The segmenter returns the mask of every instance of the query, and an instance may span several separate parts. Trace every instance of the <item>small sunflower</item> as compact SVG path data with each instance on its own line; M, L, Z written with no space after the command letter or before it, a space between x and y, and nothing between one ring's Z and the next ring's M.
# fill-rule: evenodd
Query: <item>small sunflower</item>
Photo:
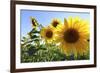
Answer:
M45 27L41 29L40 34L43 39L47 42L49 43L53 41L55 36L55 29L49 26L47 27Z
M32 27L36 29L38 25L38 24L37 20L33 17L31 17L31 19Z
M59 39L57 39L60 43L61 50L66 54L68 55L73 53L74 54L76 55L79 54L81 55L87 52L88 50L89 42L87 41L89 38L89 26L88 28L89 24L87 21L83 20L78 17L73 18L71 17L69 18L67 19L69 20L64 19L64 25L61 27L57 29L60 31L57 31L57 35L58 33L57 38Z
M62 23L61 22L59 19L54 18L51 23L51 27L52 26L55 28Z

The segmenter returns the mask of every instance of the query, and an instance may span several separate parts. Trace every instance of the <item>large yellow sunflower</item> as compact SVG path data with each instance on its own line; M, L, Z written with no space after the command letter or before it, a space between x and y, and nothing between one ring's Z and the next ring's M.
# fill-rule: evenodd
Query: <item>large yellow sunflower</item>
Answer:
M49 43L53 41L55 38L55 29L49 26L47 27L45 27L41 29L40 34L43 39L47 42Z
M78 17L73 18L71 17L67 18L69 19L64 19L64 25L61 27L57 29L60 31L57 31L58 36L57 34L57 39L60 43L61 50L66 54L68 55L73 53L73 54L77 55L78 54L82 55L82 54L87 52L88 51L89 43L88 41L89 37L89 25L88 21L83 20Z

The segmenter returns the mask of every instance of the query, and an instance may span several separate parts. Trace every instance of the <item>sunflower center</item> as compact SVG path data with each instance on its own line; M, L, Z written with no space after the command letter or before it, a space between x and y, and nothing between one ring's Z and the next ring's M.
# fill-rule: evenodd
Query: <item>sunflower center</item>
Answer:
M55 27L59 24L57 21L54 21L53 24L54 28Z
M79 34L77 30L73 29L68 29L68 30L64 32L64 40L69 43L73 43L77 42L79 38Z
M53 34L53 32L51 31L47 31L46 33L46 37L51 38Z
M36 26L36 24L34 20L32 20L33 27L34 26Z

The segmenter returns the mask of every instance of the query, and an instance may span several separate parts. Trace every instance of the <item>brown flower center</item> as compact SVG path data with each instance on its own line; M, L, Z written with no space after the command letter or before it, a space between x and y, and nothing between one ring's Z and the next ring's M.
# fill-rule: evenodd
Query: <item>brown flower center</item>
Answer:
M35 20L32 19L32 22L33 26L36 26Z
M51 24L55 27L60 23L57 21L55 21Z
M69 43L73 43L77 42L79 38L79 34L77 30L70 28L72 29L68 29L68 30L64 32L64 40Z
M53 36L53 32L51 31L47 31L46 33L46 37L51 38Z

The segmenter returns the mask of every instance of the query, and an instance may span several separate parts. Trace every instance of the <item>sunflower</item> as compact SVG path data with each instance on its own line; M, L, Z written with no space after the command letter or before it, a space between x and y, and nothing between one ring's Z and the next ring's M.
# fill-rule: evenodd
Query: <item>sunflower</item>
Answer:
M55 28L62 23L61 22L59 19L54 18L51 23L51 27L52 26Z
M49 26L47 27L45 27L41 29L40 34L43 39L47 42L49 43L53 41L55 38L55 29Z
M71 17L69 18L67 19L69 20L65 19L64 20L64 25L62 27L58 28L57 35L58 33L57 38L58 42L60 42L60 46L62 51L63 52L67 55L76 54L74 55L80 54L81 55L87 52L88 50L89 42L87 41L89 38L89 25L88 21L83 20L78 17L73 18Z
M32 27L36 29L38 25L38 24L37 20L33 17L31 17L31 19Z

